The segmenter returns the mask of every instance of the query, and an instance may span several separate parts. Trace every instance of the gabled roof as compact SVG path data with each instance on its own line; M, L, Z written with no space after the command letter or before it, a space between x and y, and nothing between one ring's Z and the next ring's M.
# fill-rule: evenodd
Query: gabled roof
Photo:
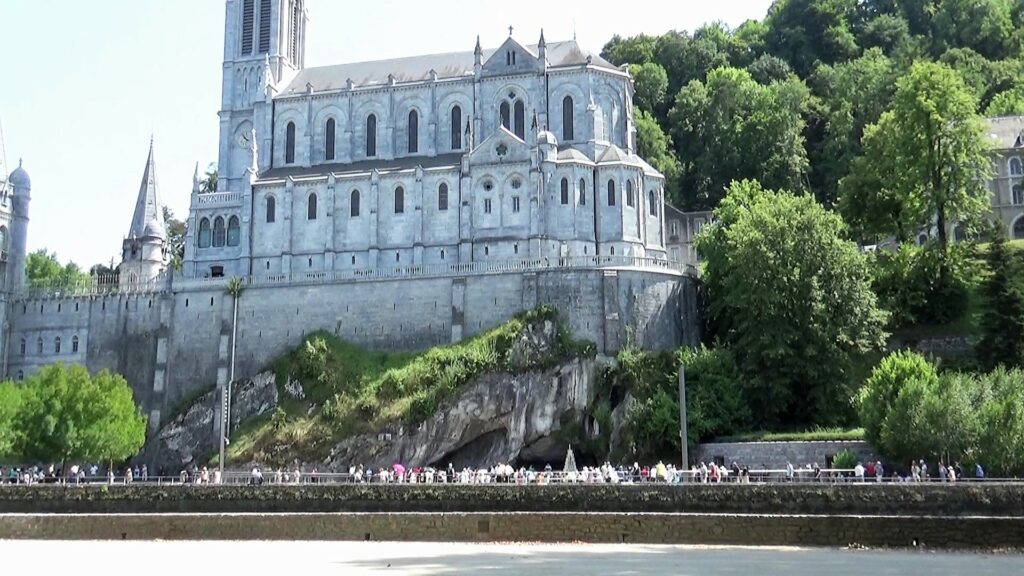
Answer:
M386 86L391 75L396 83L420 82L430 80L432 70L440 80L466 77L474 74L475 56L473 51L417 56L386 60L352 63L303 69L280 94L284 96L305 93L307 84L312 85L314 92L336 91L346 89L348 79L352 80L354 87ZM576 41L547 42L547 59L551 68L579 66L586 65L589 61L591 65L615 71L619 69L596 54L582 49ZM483 50L483 61L489 60L498 50ZM539 49L536 45L522 46L533 54L537 54Z
M577 162L592 165L594 164L593 160L580 151L573 148L568 148L558 152L557 159L558 161L567 162Z
M597 164L623 164L630 165L641 168L646 175L662 178L665 178L658 170L653 167L642 158L636 154L627 152L615 145L610 145L599 158Z
M153 141L151 141L149 152L131 226L128 237L143 238L165 238L166 234L162 210L159 200L157 178L155 169Z
M986 118L986 130L993 148L997 150L1002 150L1018 148L1024 148L1024 116L1007 116L1007 117Z
M426 156L405 157L392 160L376 159L347 163L323 164L310 167L295 166L277 167L262 173L259 178L260 181L283 179L290 177L297 178L324 176L332 173L338 176L369 173L375 170L382 173L407 171L421 167L426 170L450 168L455 169L461 165L462 153L451 153L432 157Z

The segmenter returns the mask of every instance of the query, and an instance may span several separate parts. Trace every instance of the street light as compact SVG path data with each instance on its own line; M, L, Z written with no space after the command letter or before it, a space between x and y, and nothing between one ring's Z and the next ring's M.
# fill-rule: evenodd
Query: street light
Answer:
M685 471L689 470L688 457L688 430L685 381L685 366L680 364L678 379L679 391L680 421L680 433L681 447L682 469L684 473L683 477L685 478Z

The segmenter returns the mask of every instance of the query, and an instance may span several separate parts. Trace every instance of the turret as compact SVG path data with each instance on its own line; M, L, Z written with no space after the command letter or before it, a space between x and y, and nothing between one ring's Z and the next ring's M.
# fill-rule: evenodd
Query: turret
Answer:
M166 266L166 233L162 207L159 201L157 180L152 140L131 225L128 235L123 242L122 261L119 273L119 283L124 287L150 282L159 276Z
M23 167L23 163L19 159L19 167L11 173L8 182L11 189L12 215L10 235L4 256L7 260L7 291L13 291L25 285L25 265L27 257L27 236L29 220L29 209L31 198L31 179Z

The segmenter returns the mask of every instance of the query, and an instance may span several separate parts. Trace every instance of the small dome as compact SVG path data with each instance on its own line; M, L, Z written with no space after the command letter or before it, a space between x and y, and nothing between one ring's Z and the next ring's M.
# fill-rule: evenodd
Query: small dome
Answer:
M554 134L548 131L539 131L537 139L538 145L542 145L557 146L557 140Z
M8 182L18 189L26 189L31 190L31 179L22 166L21 162L19 160L19 167L11 173Z

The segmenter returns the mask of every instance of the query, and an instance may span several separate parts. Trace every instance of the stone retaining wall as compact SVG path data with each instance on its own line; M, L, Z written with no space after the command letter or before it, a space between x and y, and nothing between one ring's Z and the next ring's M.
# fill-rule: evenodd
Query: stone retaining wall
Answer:
M394 541L596 543L695 544L844 547L849 545L967 549L1014 548L1024 543L1024 518L966 517L962 518L916 517L717 515L610 513L460 513L438 514L406 513L345 513L333 514L122 515L0 515L0 539L121 540L379 540Z
M752 442L730 443L707 443L699 445L696 456L696 462L713 462L717 460L729 465L733 462L748 466L752 469L785 469L787 462L791 462L795 467L807 467L817 462L821 468L826 468L832 457L845 450L852 452L864 463L882 460L867 442L859 441L809 441L807 442Z
M303 485L251 487L247 486L142 486L20 487L0 486L0 513L315 513L338 512L507 512L726 513L780 515L836 515L999 516L1024 518L1024 488L1011 484L850 484L714 485L562 485L540 486L481 485Z

